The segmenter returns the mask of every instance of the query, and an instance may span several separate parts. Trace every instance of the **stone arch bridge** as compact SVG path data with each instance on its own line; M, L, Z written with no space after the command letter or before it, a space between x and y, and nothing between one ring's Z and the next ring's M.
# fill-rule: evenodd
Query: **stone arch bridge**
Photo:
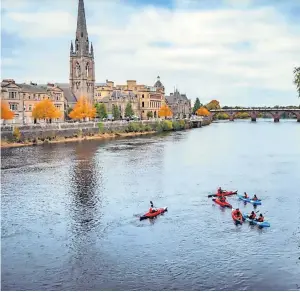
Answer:
M261 113L266 113L270 114L273 118L275 122L279 122L280 118L283 113L287 113L288 114L293 115L297 118L297 122L300 122L300 109L290 108L279 109L273 108L242 108L238 109L234 108L229 108L225 109L220 109L210 110L211 114L211 116L212 120L214 116L219 113L225 113L229 115L229 120L233 122L237 113L247 113L251 116L251 121L255 122L260 112Z

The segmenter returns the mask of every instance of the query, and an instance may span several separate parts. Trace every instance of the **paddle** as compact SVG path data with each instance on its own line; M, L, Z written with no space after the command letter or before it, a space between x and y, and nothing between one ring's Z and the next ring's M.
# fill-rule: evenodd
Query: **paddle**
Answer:
M219 196L216 194L211 194L207 196L209 197L207 198ZM237 194L238 190L234 191L233 190L232 195L234 194ZM227 193L227 191L225 190L223 190L222 193Z

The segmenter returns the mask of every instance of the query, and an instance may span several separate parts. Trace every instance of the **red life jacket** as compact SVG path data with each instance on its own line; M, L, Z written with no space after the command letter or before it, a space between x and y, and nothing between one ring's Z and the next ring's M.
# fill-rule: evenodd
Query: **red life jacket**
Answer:
M262 216L260 216L257 221L259 222L263 222L264 221L264 217Z

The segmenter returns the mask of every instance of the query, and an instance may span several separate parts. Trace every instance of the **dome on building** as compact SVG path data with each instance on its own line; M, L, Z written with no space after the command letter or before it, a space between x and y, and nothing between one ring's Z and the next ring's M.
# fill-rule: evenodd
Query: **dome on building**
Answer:
M159 88L164 88L164 87L160 80L160 76L158 76L157 79L156 84L155 82L154 87Z

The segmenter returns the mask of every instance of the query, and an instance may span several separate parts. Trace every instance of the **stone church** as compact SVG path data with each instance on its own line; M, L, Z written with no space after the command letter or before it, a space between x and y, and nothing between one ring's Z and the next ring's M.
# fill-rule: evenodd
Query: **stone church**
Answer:
M73 107L79 98L83 96L87 98L92 104L94 100L95 78L95 70L94 55L93 46L90 42L88 36L86 20L84 4L84 0L79 0L78 5L77 25L75 39L74 44L71 40L70 51L70 65L69 84L65 83L60 83L56 85L63 90L67 103L68 107Z

